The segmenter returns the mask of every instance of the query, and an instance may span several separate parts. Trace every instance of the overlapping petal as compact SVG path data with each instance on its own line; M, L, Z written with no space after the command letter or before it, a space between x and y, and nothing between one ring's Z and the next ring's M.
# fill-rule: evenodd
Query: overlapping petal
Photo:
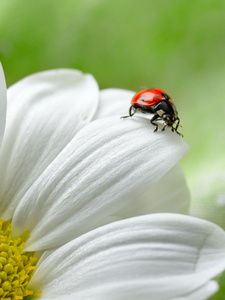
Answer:
M225 236L224 231L213 223L187 216L172 214L153 214L112 223L94 230L70 242L54 251L47 251L40 260L30 284L33 288L41 288L43 293L42 299L73 299L122 300L126 299L183 300L205 299L217 290L217 285L210 280L225 269Z
M219 286L217 282L213 280L211 280L196 290L195 290L190 293L188 293L178 298L172 299L175 300L206 300L217 292L219 288Z
M1 63L0 64L0 147L1 149L1 145L3 137L5 127L6 111L6 86L4 74L3 69Z
M11 87L8 92L8 103L6 132L0 156L0 179L1 185L0 194L1 202L0 204L1 216L6 219L11 218L16 206L27 190L46 168L69 142L80 129L90 121L94 114L98 105L99 93L98 86L94 78L89 74L83 74L79 71L67 69L68 70L61 69L38 73L25 78Z
M182 169L179 165L176 165L170 170L161 178L154 184L150 186L142 196L136 201L129 206L126 206L124 210L119 210L121 211L115 216L115 220L119 216L120 219L131 217L137 215L141 215L154 213L165 212L188 214L189 210L190 198L190 193L188 188L186 182Z
M128 115L128 112L131 100L135 92L127 90L112 88L108 88L110 89L105 89L100 91L100 100L98 108L94 117L94 119L98 119L107 117L115 115L119 116Z
M119 215L120 210L132 205L147 189L154 184L177 163L188 150L188 146L180 136L172 132L160 132L156 134L152 132L152 127L146 119L130 119L122 120L116 116L95 121L84 127L37 180L22 199L15 212L12 225L14 233L19 234L28 229L31 233L26 245L26 250L39 250L58 246L94 228L112 221L112 216Z
M190 196L189 191L186 184L184 175L180 167L177 165L162 177L157 183L153 185L131 206L126 207L125 210L120 212L120 218L130 217L134 215L138 215L150 213L165 212L184 213L188 213ZM128 115L128 113L130 102L135 92L128 90L109 88L100 91L100 99L99 106L93 119L99 119L115 115L116 116L121 116ZM153 115L149 114L141 114L140 116L148 119ZM118 219L118 213L115 217L115 220ZM137 118L138 112L137 114L132 118Z

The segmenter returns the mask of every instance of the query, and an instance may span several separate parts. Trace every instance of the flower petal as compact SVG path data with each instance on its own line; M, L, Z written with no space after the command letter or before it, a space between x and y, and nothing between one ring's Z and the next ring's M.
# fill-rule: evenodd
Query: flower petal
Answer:
M2 141L5 127L6 109L6 104L7 100L6 93L6 85L4 73L1 63L0 64L0 149L1 147Z
M219 287L218 283L215 281L209 281L209 282L205 284L205 285L194 291L178 298L174 299L175 300L203 300L207 299L213 295L218 291Z
M88 123L95 113L99 96L97 83L90 74L82 74L81 72L74 70L59 69L38 73L25 78L11 87L8 94L9 102L7 116L6 136L4 140L3 147L0 157L0 179L1 185L0 196L1 200L0 209L4 218L11 218L15 207L27 190L59 153L82 127Z
M178 135L170 131L153 133L152 127L147 120L138 118L122 120L116 117L102 119L91 123L81 130L29 190L17 208L13 217L13 229L16 234L20 234L28 229L31 233L26 245L26 250L39 250L58 246L94 228L112 221L112 216L117 214L120 210L132 205L150 186L154 184L180 160L187 151L188 147L184 140Z
M137 215L143 215L153 213L166 212L188 214L189 210L190 199L190 195L183 172L179 165L176 165L168 172L147 190L132 206L126 207L117 214L114 218L121 219L131 217Z
M105 89L100 91L100 102L96 113L94 117L94 119L98 119L115 115L119 116L128 115L128 112L131 100L135 92L127 90L111 88L109 89Z
M202 294L202 289L208 289L209 295L212 291L212 287L208 282L225 269L225 234L223 230L213 223L192 217L173 214L153 214L116 222L92 231L70 242L54 251L47 252L40 261L30 284L34 288L43 290L43 299L56 299L61 296L65 299L106 299L113 300L132 299L153 300L188 299L196 299L196 297L187 297L198 293ZM217 291L213 286L213 292Z

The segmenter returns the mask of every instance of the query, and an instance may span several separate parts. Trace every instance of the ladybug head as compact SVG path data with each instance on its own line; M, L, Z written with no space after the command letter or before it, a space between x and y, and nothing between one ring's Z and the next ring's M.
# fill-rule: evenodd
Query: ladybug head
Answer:
M162 117L163 121L165 121L165 122L168 127L172 127L176 120L178 119L174 114L170 113L171 114L163 114Z

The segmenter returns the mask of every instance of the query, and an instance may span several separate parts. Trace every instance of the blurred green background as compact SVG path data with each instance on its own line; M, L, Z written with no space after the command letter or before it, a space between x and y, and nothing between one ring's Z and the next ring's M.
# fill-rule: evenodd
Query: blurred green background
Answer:
M192 195L192 214L216 222L225 229L225 190L224 186L225 178L225 138L224 134L225 120L225 26L225 0L116 0L112 1L100 0L40 0L36 1L24 0L0 0L0 58L4 68L8 86L20 79L32 73L53 68L77 68L85 72L92 73L98 81L100 88L115 87L138 91L144 87L157 87L166 91L176 102L183 127L181 130L190 146L190 153L181 161ZM225 292L222 291L212 299L225 299Z

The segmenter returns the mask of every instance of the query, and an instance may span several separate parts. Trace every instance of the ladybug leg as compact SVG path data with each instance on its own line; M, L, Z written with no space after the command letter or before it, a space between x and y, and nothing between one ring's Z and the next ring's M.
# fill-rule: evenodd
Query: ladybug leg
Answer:
M158 128L158 124L154 122L152 122L159 118L159 115L157 114L155 114L150 121L151 123L152 124L156 126L155 130L153 131L156 132L157 132Z
M134 105L130 106L129 111L129 115L127 116L123 116L120 118L124 118L131 117L135 114L136 110L133 106Z
M162 129L163 132L167 126L167 124L165 125L164 126Z
M182 134L177 131L176 132L177 134L183 137L183 134Z
M133 105L131 107L130 105L129 112L129 116L131 117L135 114L136 110Z
M183 137L183 134L182 134L175 130L177 134Z
M180 121L180 120L181 119L177 118L178 121L176 127L175 128L175 132L183 137L183 135L177 131ZM174 130L173 129L173 131L174 131Z
M180 120L180 119L177 117L178 122L177 123L175 129L176 133L179 126Z

